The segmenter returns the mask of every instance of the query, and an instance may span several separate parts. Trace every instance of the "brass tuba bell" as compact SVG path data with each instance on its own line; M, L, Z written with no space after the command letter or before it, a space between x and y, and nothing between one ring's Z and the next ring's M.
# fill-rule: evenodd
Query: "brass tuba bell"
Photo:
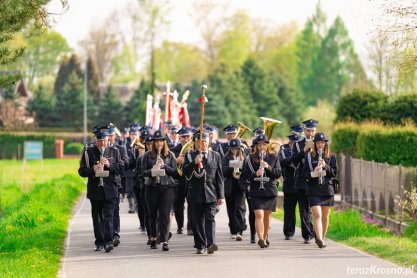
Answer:
M263 120L264 124L264 133L268 138L270 141L268 148L268 152L271 153L277 153L277 152L279 149L281 144L277 141L273 141L272 139L273 131L275 127L278 123L282 123L281 121L265 117L259 117Z
M238 129L238 130L235 137L233 138L242 138L244 134L248 131L253 131L250 128L243 124L239 122L237 122L239 126Z
M183 146L180 152L179 157L185 157L185 156L189 150L194 148L194 142L191 140L190 140ZM183 174L183 165L181 164L177 166L177 172L181 177Z

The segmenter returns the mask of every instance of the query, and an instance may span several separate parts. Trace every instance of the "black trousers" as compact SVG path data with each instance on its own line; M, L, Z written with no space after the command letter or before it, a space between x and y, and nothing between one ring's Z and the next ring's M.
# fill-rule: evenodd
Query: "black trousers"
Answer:
M134 186L133 190L135 195L137 207L137 212L139 220L140 226L141 228L145 228L145 211L144 204L141 200L141 194L144 193L139 188L139 186Z
M189 202L188 205L190 206L191 212L192 226L194 237L194 242L197 249L203 249L215 243L215 223L216 203L201 203Z
M301 222L302 237L306 240L311 240L314 236L314 231L312 223L312 215L308 202L307 196L305 195L306 191L304 190L297 189L297 198L299 206L299 210Z
M284 222L283 231L285 236L293 237L291 236L293 236L295 232L296 220L296 208L298 197L297 198L297 193L284 193L284 201L283 205L284 211Z
M95 240L95 245L108 245L112 244L113 238L113 224L114 210L116 201L116 197L108 200L90 200L92 211L91 209L94 230Z
M250 231L251 235L255 235L256 234L255 221L255 216L254 212L249 195L249 193L246 193L246 199L248 206L249 221Z
M245 210L244 195L236 185L232 189L231 196L226 197L226 202L227 212L229 220L229 225L231 235L239 234L241 235L243 231L243 227L245 219Z
M120 208L119 209L120 198L118 194L115 200L114 214L113 219L113 239L118 238L120 238L120 234L119 236L120 230L120 212L119 214Z
M149 238L150 234L150 227L149 218L150 220L149 214L147 200L146 202L145 188L141 190L140 191L140 203L142 204L143 208L143 219L146 230L147 235Z
M151 237L157 237L157 217L159 217L159 237L161 242L168 242L169 235L170 214L174 199L174 191L173 187L153 186L147 186L145 191L149 214L150 232Z
M174 209L175 217L177 224L178 229L182 229L184 225L184 212L185 206L186 192L186 188L185 184L183 184L179 183L175 188L175 192Z

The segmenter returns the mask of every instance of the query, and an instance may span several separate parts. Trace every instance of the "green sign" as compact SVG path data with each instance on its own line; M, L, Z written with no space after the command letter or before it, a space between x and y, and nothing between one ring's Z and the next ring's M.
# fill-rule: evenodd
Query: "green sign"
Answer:
M39 141L25 141L24 144L24 159L27 160L39 160L43 159L43 142Z

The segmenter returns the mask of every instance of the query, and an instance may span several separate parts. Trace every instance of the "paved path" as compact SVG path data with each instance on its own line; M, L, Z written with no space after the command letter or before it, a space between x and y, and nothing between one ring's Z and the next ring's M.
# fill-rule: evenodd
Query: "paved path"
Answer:
M169 277L217 277L237 277L241 278L248 277L286 277L332 277L357 276L368 271L367 277L398 277L402 275L379 275L375 273L397 270L398 266L392 263L328 240L327 248L319 249L314 243L307 245L303 244L299 228L291 241L284 241L281 221L273 220L270 235L271 246L266 249L260 249L257 244L250 244L248 234L244 235L244 240L240 242L231 239L228 232L225 206L222 206L220 213L216 215L217 229L216 235L219 251L212 255L196 255L193 246L193 236L177 235L175 217L171 218L171 229L173 236L170 242L170 252L163 252L160 245L158 250L150 250L146 243L146 235L140 233L138 229L138 219L136 214L127 214L127 202L121 203L121 245L109 253L93 251L94 243L89 201L84 199L78 205L77 212L71 222L69 235L59 276L64 278L95 277L109 277L113 278L134 277L164 278Z

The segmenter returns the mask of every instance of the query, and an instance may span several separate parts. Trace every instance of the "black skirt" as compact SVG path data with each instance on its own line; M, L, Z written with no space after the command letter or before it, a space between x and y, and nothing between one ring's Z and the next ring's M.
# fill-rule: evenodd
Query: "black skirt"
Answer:
M309 207L318 206L334 206L334 196L332 195L328 196L307 196L308 198Z
M253 206L253 210L267 210L275 212L277 204L277 196L265 197L258 197L252 196L250 197L252 208Z

